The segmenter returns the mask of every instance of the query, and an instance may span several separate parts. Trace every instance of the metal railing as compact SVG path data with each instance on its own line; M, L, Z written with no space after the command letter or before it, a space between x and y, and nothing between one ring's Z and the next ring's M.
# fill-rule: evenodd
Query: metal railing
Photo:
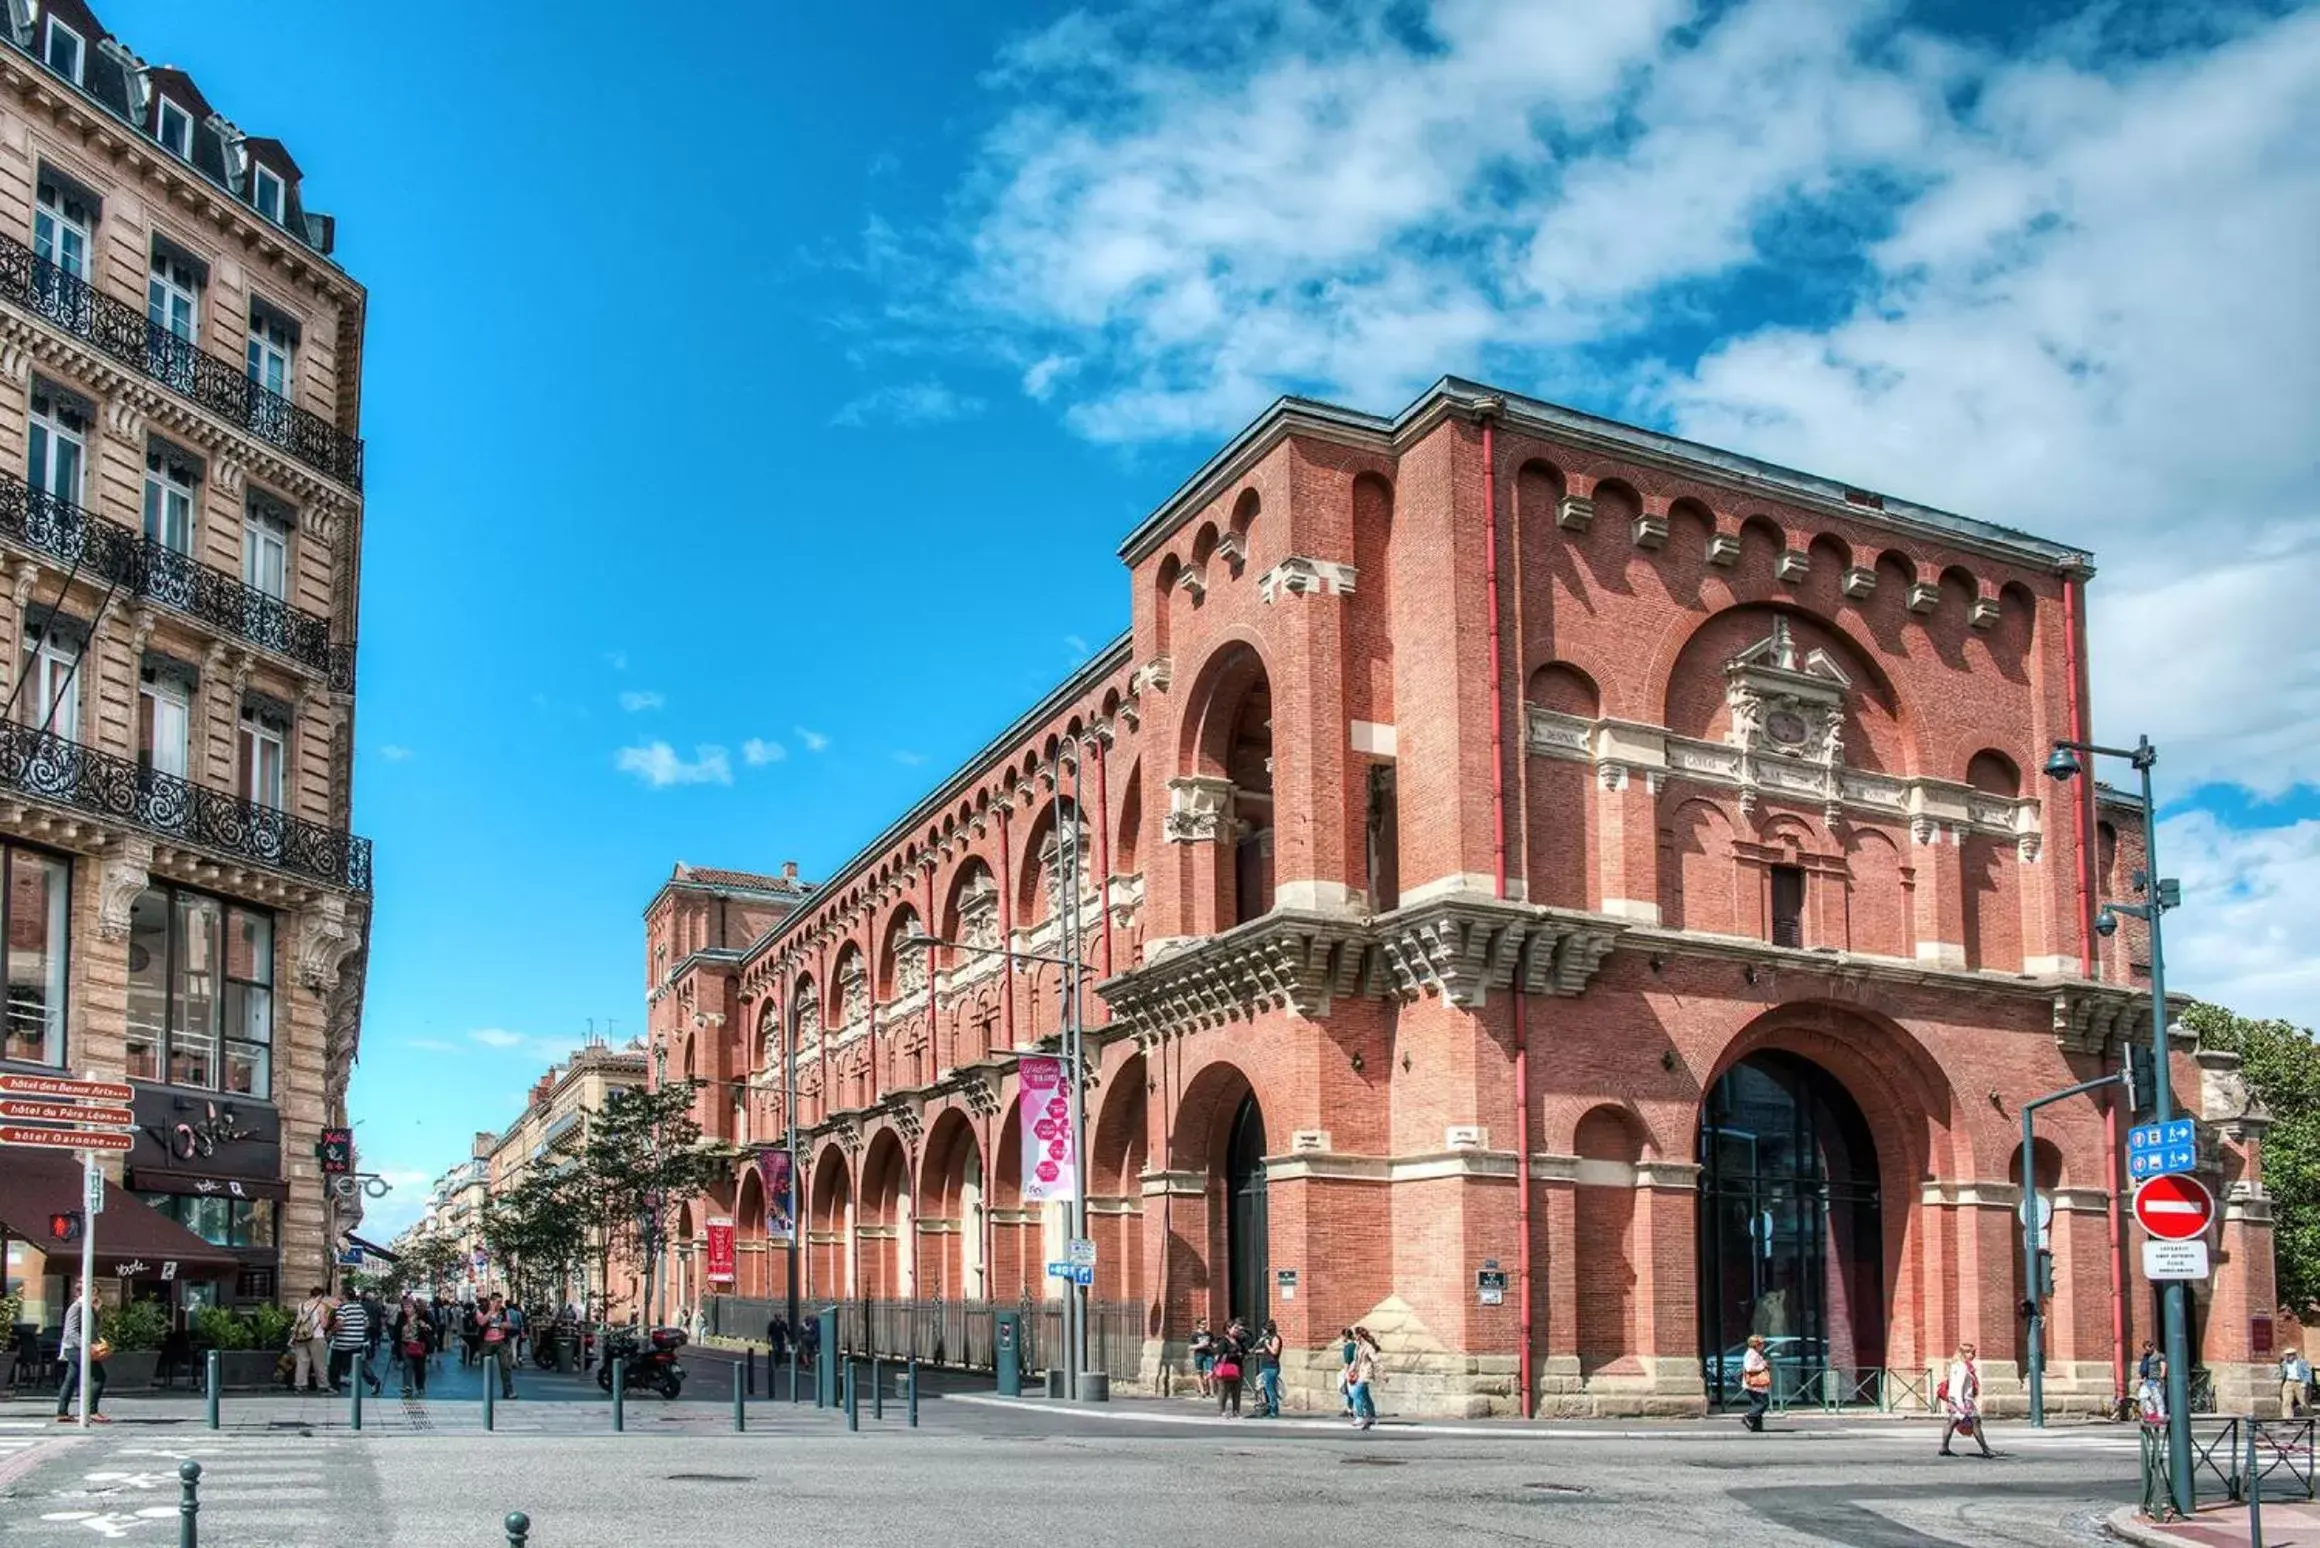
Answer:
M352 644L333 644L328 621L254 589L227 573L36 487L12 472L0 471L0 533L66 562L77 563L98 579L116 582L133 594L154 600L251 643L282 654L326 674L333 688L352 692L355 655Z
M2195 1506L2203 1490L2232 1502L2320 1499L2320 1479L2316 1479L2314 1418L2270 1420L2245 1416L2194 1416L2191 1429L2192 1495ZM2141 1428L2142 1514L2161 1520L2174 1514L2167 1426L2163 1423L2145 1422Z
M252 379L243 363L212 355L151 320L142 308L107 294L11 237L0 236L0 296L91 345L112 359L169 388L330 477L359 490L362 483L363 442Z
M372 841L170 775L8 719L0 719L0 787L121 821L175 842L200 846L234 858L318 879L329 885L367 894L372 886Z
M810 1300L801 1304L801 1315L811 1316L827 1306L837 1310L840 1351L853 1356L900 1360L914 1356L922 1365L985 1371L993 1367L995 1313L1007 1311L1021 1314L1020 1359L1024 1371L1044 1370L1062 1357L1063 1302L1025 1298L1012 1302L924 1299ZM1123 1383L1139 1377L1143 1355L1145 1307L1140 1301L1092 1301L1088 1303L1088 1367ZM782 1315L785 1302L772 1298L711 1296L705 1308L707 1331L718 1336L763 1340L770 1322Z

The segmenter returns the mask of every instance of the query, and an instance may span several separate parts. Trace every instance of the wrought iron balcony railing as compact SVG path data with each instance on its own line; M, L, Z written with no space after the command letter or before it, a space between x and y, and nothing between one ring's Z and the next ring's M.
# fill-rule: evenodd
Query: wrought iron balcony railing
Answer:
M359 490L362 480L363 442L250 378L244 365L209 354L149 319L142 308L108 295L14 239L0 235L0 296L82 339L115 360L177 392L329 476Z
M163 838L367 894L372 886L372 842L136 763L7 719L0 719L0 787L132 825Z
M335 690L353 691L355 654L352 645L332 642L328 621L244 584L235 577L37 488L18 475L0 471L0 532L122 587L197 618L221 630L324 672Z

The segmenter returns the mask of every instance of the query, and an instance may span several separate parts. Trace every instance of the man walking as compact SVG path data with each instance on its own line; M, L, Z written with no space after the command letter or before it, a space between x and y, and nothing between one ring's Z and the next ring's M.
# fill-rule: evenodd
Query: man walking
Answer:
M310 1290L309 1297L301 1303L295 1316L291 1337L291 1347L295 1360L292 1385L294 1390L315 1391L325 1382L327 1367L327 1334L330 1303L325 1288L318 1286Z
M2281 1418L2299 1417L2305 1410L2306 1384L2310 1375L2310 1370L2298 1348L2290 1346L2281 1359L2278 1373L2281 1384Z
M361 1300L350 1298L338 1303L331 1315L329 1379L331 1392L343 1395L345 1377L350 1370L376 1394L381 1391L381 1384L364 1359L370 1340L370 1323L367 1310Z
M74 1423L73 1400L79 1388L81 1350L85 1339L90 1342L89 1387L86 1403L90 1424L109 1423L98 1411L106 1381L106 1372L102 1357L108 1348L90 1325L88 1301L84 1285L74 1285L75 1295L67 1309L63 1320L60 1351L65 1373L60 1382L55 1422L66 1424Z

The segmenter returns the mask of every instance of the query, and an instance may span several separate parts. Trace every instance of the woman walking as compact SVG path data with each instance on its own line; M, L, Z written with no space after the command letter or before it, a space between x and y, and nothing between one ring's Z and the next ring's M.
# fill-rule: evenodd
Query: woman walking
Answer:
M1343 1402L1343 1415L1350 1420L1357 1417L1352 1382L1352 1372L1357 1352L1357 1344L1352 1326L1342 1328L1339 1337L1341 1360L1341 1368L1338 1386Z
M1211 1373L1218 1402L1220 1416L1242 1418L1241 1403L1244 1363L1247 1357L1245 1329L1236 1319L1215 1343L1215 1358Z
M1994 1455L1988 1445L1978 1406L1979 1383L1975 1345L1961 1344L1937 1395L1943 1405L1947 1418L1939 1455L1955 1456L1950 1442L1955 1434L1966 1434L1977 1442L1980 1456L1987 1458Z
M1378 1359L1382 1352L1375 1338L1365 1327L1357 1325L1353 1330L1355 1354L1348 1372L1349 1388L1353 1403L1355 1428L1366 1430L1375 1424L1377 1416L1373 1387L1379 1376Z
M404 1294L389 1331L394 1357L404 1370L400 1393L403 1398L424 1397L432 1330L425 1313L412 1295Z
M1761 1432L1770 1403L1774 1372L1765 1350L1765 1338L1761 1335L1751 1335L1747 1340L1741 1368L1741 1380L1748 1408L1742 1419L1743 1426L1753 1432Z

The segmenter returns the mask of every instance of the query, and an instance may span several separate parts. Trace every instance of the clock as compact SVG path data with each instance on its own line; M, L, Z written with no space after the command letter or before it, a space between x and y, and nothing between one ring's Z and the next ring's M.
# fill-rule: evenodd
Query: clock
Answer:
M1773 742L1789 747L1799 746L1807 740L1811 731L1804 717L1792 709L1777 709L1768 715L1765 722L1766 733Z

